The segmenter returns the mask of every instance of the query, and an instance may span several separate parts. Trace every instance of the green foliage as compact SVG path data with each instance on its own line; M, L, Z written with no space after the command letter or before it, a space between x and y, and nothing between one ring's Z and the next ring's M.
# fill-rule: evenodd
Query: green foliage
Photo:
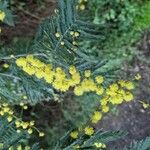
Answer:
M139 30L140 28L140 30L150 27L150 14L149 16L150 12L150 2L146 2L144 5L144 6L141 7L140 11L140 15L139 16L135 18L135 27Z
M95 40L103 38L102 37L97 30L96 32L97 27L92 24L84 22L78 19L77 19L75 11L73 7L74 5L74 1L62 1L60 0L57 13L49 19L46 20L41 26L34 42L35 43L23 43L23 45L19 44L16 48L17 43L14 47L6 48L2 48L1 59L5 62L12 64L9 70L4 70L5 74L1 74L1 80L3 81L7 79L5 77L12 79L16 79L17 80L15 85L23 85L23 87L18 87L24 95L27 95L30 103L34 104L42 100L48 99L49 101L54 94L53 88L48 85L42 81L36 79L28 76L21 71L16 67L14 63L15 59L21 56L25 56L29 54L35 55L47 63L51 63L56 66L61 66L67 70L69 65L76 65L79 71L83 71L87 69L97 70L101 65L102 67L103 63L98 57L96 58L83 52L82 51L79 46L72 43L74 39L71 37L70 32L73 31L78 31L80 34L79 38L74 41L85 39ZM5 82L5 86L4 84L1 92L4 98L12 99L17 101L22 98L16 94L13 96L8 94L8 89L6 85L9 82ZM60 33L61 37L57 38L55 35L56 33ZM10 57L11 54L13 54L14 58ZM61 45L61 42L64 42L64 45ZM41 85L38 88L37 85Z
M84 21L79 20L76 13L74 9L74 4L75 4L73 0L69 1L59 1L59 5L56 14L42 24L38 33L36 39L35 49L38 51L43 51L41 52L46 53L49 58L51 62L57 65L63 66L64 68L68 68L68 65L76 64L80 66L76 66L81 70L85 69L88 65L93 65L93 64L97 65L98 60L96 61L94 57L86 55L85 53L82 53L82 49L76 44L73 44L73 41L78 42L84 39L84 40L89 39L89 40L100 39L103 37L100 33L95 30L98 26L97 27L92 24L83 22ZM76 38L74 40L70 34L71 31L79 32L80 34L79 38ZM61 37L57 38L54 34L59 33ZM61 45L61 42L64 42L64 45ZM81 65L82 62L82 67Z
M113 0L115 1L105 0L100 1L98 0L92 0L94 1L89 1L88 9L93 12L92 19L93 17L93 22L96 24L110 24L111 26L111 30L116 29L120 32L125 31L127 31L131 26L133 24L134 18L137 14L137 2L129 0L121 1L123 0Z
M14 26L13 16L11 10L7 7L9 7L8 1L4 0L3 0L1 1L0 2L0 10L5 12L6 17L5 17L3 22L11 26Z
M99 149L94 146L94 143L103 143L110 144L108 143L116 141L122 138L128 134L126 132L116 131L109 131L105 132L99 131L96 133L91 137L83 137L83 135L80 139L73 141L72 142L69 138L70 132L67 132L58 142L55 148L55 150L59 149L66 150L70 150L72 149L79 144L80 146L81 144L80 149L87 150L85 149L95 150ZM148 137L145 139L140 141L132 142L127 146L124 147L123 150L148 150L150 147L150 137ZM114 145L114 147L108 148L110 150L117 150Z
M76 145L80 145L80 149L89 149L94 150L99 149L94 146L94 143L106 143L114 141L126 135L126 133L125 132L115 131L113 132L109 131L105 132L99 131L98 132L93 135L94 136L88 137L83 135L83 136L78 139L74 141L70 140L70 132L66 133L66 135L61 138L59 142L58 140L58 144L57 144L55 149L69 150L73 149Z
M15 123L13 122L9 123L6 118L0 117L0 149L4 150L8 150L8 148L13 147L15 150L20 145L24 147L28 145L30 140L30 136L25 132L22 131L21 133L17 133L15 127ZM34 144L31 148L31 150L35 150L39 149L39 148L38 144Z
M84 20L91 19L94 23L104 27L101 31L102 31L105 38L94 43L90 41L82 41L81 46L89 53L96 56L101 57L102 60L107 61L107 63L100 67L98 71L98 72L102 74L107 74L105 73L106 71L109 75L108 76L114 80L114 74L116 75L118 74L117 70L122 66L124 62L131 61L134 56L135 56L137 52L135 43L139 40L140 36L140 32L137 29L135 24L138 24L134 21L140 16L143 16L143 13L141 11L141 7L143 4L147 5L148 1L136 1L128 0L124 1L118 0L112 1L108 0L104 1L94 0L93 1L89 1L87 6L85 12L81 12ZM86 17L89 16L91 17ZM142 27L141 30L143 29Z
M29 41L29 43L26 39L21 41L20 40L13 44L9 47L10 46L6 47L8 48L2 47L0 56L2 61L2 64L0 68L1 71L0 76L1 83L0 85L0 89L1 97L8 102L13 104L18 103L23 100L23 96L27 95L28 99L28 102L33 105L38 102L39 102L43 99L45 100L46 98L49 99L53 96L50 95L53 95L53 90L49 89L49 87L43 82L28 76L18 69L14 62L15 61L14 56L14 54L16 58L29 54L32 50L31 49L32 42ZM10 65L8 69L5 69L2 65L6 63ZM44 99L45 95L48 96ZM40 84L40 86L36 86L39 84ZM10 56L13 54L13 57Z
M101 74L109 78L108 82L114 81L114 75L120 67L123 62L127 60L131 60L136 50L131 46L137 39L137 35L134 30L132 25L137 13L137 4L132 1L121 1L117 0L113 1L108 0L104 1L95 0L93 1L89 1L88 10L87 12L91 11L92 15L88 18L80 20L80 14L76 13L74 6L76 5L75 0L59 0L57 10L55 11L55 15L45 20L40 26L34 41L30 40L18 40L15 44L7 46L8 47L1 46L0 61L0 98L1 96L0 103L2 100L12 104L13 106L23 100L23 96L27 96L27 101L31 106L41 102L53 100L58 101L65 100L64 93L55 90L43 81L30 76L26 74L15 65L15 60L20 57L32 54L44 62L48 63L52 63L55 67L60 66L64 68L62 69L68 70L69 65L76 65L79 71L82 72L86 69L91 69L94 75ZM74 100L73 107L70 106L68 101L68 106L61 104L62 107L63 119L52 128L48 127L48 123L43 125L49 135L47 135L45 143L51 148L57 140L58 136L59 136L69 129L76 128L87 121L87 119L93 110L98 100L96 96L91 94L87 94L82 97L69 99L70 100ZM80 144L82 149L97 149L93 146L95 142L102 142L107 143L118 139L125 134L122 132L104 132L98 131L94 136L88 137L84 135L77 140L73 141L70 137L70 132L65 133L67 134L57 143L56 150L62 149L67 150L71 150L75 145ZM29 137L25 134L18 136L14 127L14 123L9 124L4 118L0 123L0 143L4 143L5 149L8 149L9 146L17 146L19 143L24 145L29 142ZM131 145L134 149L146 147L150 139ZM78 32L81 36L73 38L70 33L71 31ZM91 19L95 24L83 21L83 20ZM2 67L6 63L10 65L9 69ZM5 1L3 6L3 10L7 8L7 4ZM62 133L55 133L59 127ZM5 20L9 25L13 25L12 20L10 22ZM61 34L59 38L54 35L57 33ZM61 124L67 124L64 129ZM40 149L35 146L33 149ZM145 10L146 14L149 10ZM106 25L110 23L110 27ZM76 103L77 108L74 107ZM74 45L73 42L77 42Z
M129 145L131 146L127 146L126 148L123 149L126 150L149 150L150 148L150 137L147 137L147 138L138 142L134 142Z

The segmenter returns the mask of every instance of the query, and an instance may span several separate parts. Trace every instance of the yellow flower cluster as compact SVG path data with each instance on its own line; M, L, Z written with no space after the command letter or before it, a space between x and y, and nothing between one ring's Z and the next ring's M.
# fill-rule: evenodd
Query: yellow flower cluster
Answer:
M28 108L27 104L26 106L25 103L21 102L20 105L24 110L27 110Z
M76 31L70 31L70 35L72 35L74 37L79 37L80 35L80 33Z
M0 143L0 149L3 149L4 144L2 143Z
M23 146L20 144L16 147L12 147L14 146L9 147L8 150L31 150L30 146Z
M80 35L80 33L76 31L70 31L70 35L74 37L79 37ZM59 38L62 37L60 32L56 32L55 35L58 39Z
M78 0L78 5L76 7L77 10L83 10L81 11L85 10L86 6L86 4L88 0Z
M135 75L135 79L138 80L139 80L143 77L138 73L139 74Z
M13 120L13 116L14 112L9 106L7 103L2 103L4 104L0 104L0 116L5 116L7 118L8 122L11 122Z
M101 149L106 148L106 145L103 143L94 143L94 146L97 148L103 148Z
M42 79L43 78L47 83L51 84L54 88L63 92L66 92L70 87L75 86L75 85L80 83L80 75L78 71L77 71L75 67L71 66L70 69L70 77L68 80L67 75L65 72L61 67L58 67L55 69L54 70L51 64L46 64L37 59L36 59L31 55L30 55L25 58L21 58L17 59L16 64L20 67L27 73L30 75L35 75L38 79Z
M95 111L92 116L91 119L91 123L94 124L98 123L102 118L103 114L103 113L107 113L109 110L109 105L118 105L124 102L127 102L133 100L133 98L134 98L132 93L131 90L133 90L135 86L134 86L133 82L129 81L120 80L116 83L112 83L108 88L103 91L103 96L100 100L100 111ZM84 133L89 136L93 135L94 133L94 128L92 126L88 126L84 128ZM104 80L103 77L99 76L95 78L96 82L100 84L103 83ZM71 137L75 139L78 138L79 134L82 130L80 131L75 131L76 134L74 135L74 138L72 135ZM90 77L91 74L90 71L86 71L85 74L86 77ZM94 145L102 148L103 146L105 146L100 143L96 143L96 145ZM73 135L73 133L70 134Z
M100 100L100 111L95 111L92 116L91 119L91 123L94 124L98 123L102 118L103 114L109 112L109 105L111 104L116 105L133 100L133 95L131 91L134 89L134 85L132 82L128 81L120 80L116 83L112 83L107 89L104 89L102 85L104 81L104 80L103 76L96 76L93 80L91 70L86 70L84 71L84 75L81 75L75 66L70 66L68 72L65 72L61 67L53 68L52 64L46 64L35 58L31 55L26 56L28 57L22 57L17 59L16 62L17 66L21 67L24 71L30 75L34 75L39 79L44 79L47 83L51 84L52 87L59 91L64 92L68 91L72 86L74 90L74 94L78 96L82 96L85 92L93 92L102 97ZM75 131L71 132L70 136L74 139L77 139L79 136L79 132L85 131L83 132L87 135L90 136L94 134L94 128L90 126L86 126L83 130L79 131ZM59 33L58 35L55 36L59 36Z
M5 18L6 15L4 11L0 10L0 21L2 21L3 22ZM0 34L1 32L1 27L0 29Z
M92 123L96 123L101 120L102 116L102 113L98 111L95 111L91 119L92 121Z
M73 150L80 150L80 145L77 144L73 146Z
M5 69L9 68L9 66L6 62L3 66Z
M147 103L143 101L139 101L142 105L144 109L150 108L150 104Z
M132 82L128 81L121 80L116 83L112 83L104 92L103 96L100 100L100 106L101 112L99 111L95 111L92 117L91 118L92 123L98 123L102 118L102 113L107 113L109 110L109 105L110 103L114 105L117 105L122 103L125 102L123 101L128 102L134 99L134 97L131 91L132 90L134 89L134 84Z
M132 90L134 89L134 84L132 82L128 81L127 81L122 80L118 81L118 83L114 83L110 85L108 89L106 91L106 97L103 98L108 102L108 101L113 104L120 104L124 101L128 102L129 101L133 100L134 97L131 91Z
M78 42L76 41L79 36L80 36L80 32L71 30L70 33L70 34L72 38L73 49L72 47L71 50L77 50L77 47L76 47L78 44ZM55 37L59 39L59 44L63 47L65 44L63 34L62 36L61 32L56 32L55 35Z
M90 136L94 134L94 128L89 126L87 126L87 128L86 126L84 130L86 135Z
M85 135L92 136L94 133L94 128L89 126L86 126L84 129ZM82 129L77 130L79 131L74 131L70 133L70 137L73 139L77 139L79 136L79 132L82 132Z
M4 20L6 15L4 11L0 10L0 21L3 21Z
M0 116L7 118L7 121L10 122L15 121L15 124L17 133L21 133L22 130L26 130L29 134L32 134L33 133L33 129L37 131L38 132L40 137L44 136L44 133L39 131L34 125L36 123L33 121L26 122L21 120L22 119L18 119L15 115L13 109L6 103L2 103L4 104L0 104ZM23 108L23 109L27 109L27 107L24 103L20 103L20 106L24 107Z
M80 96L84 94L84 92L94 92L98 95L102 95L104 91L103 87L101 86L101 82L102 84L104 80L102 76L98 76L95 78L95 82L91 77L91 72L90 70L86 70L84 73L85 78L80 82L80 84L75 87L74 91L75 95Z
M77 139L78 137L78 133L79 135L78 131L73 131L73 133L72 131L70 135L73 139Z
M68 69L69 74L69 78L67 75L67 74L61 67L57 67L55 70L52 65L53 64L46 64L35 58L31 55L26 56L28 57L22 58L22 57L17 59L16 62L17 66L21 67L24 71L30 75L34 75L39 79L44 79L45 81L53 86L53 88L62 92L64 92L68 91L70 87L74 87L74 91L75 95L80 96L84 94L86 92L95 92L99 95L103 94L104 89L102 88L101 83L103 82L103 78L102 76L98 76L95 78L95 82L91 77L90 79L91 73L91 71L90 70L86 70L84 74L85 74L85 76L81 81L81 75L75 66L70 66L69 71Z

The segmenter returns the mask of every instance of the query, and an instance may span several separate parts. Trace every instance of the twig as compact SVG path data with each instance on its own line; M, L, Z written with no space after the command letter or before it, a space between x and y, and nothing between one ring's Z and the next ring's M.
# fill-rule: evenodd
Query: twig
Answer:
M18 79L16 80L21 80L21 78L11 75L2 73L0 73L0 75L5 76L11 78Z
M26 14L32 17L33 18L37 19L38 20L42 20L44 18L39 18L39 17L33 14L32 14L28 11L21 9L19 10Z
M37 53L39 54L22 54L11 57L12 56L0 58L0 60L8 60L16 58L23 57L29 55L38 56L42 56L46 58L48 58L46 54L42 53Z

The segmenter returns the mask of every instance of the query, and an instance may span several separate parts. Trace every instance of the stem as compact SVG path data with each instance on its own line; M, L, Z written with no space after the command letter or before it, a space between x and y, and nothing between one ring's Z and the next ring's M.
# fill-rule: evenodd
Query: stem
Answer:
M28 55L30 54L19 54L21 55L17 55L13 57L8 56L10 57L6 57L0 58L0 60L8 60L16 58L16 59L20 57L23 57ZM39 53L37 54L32 54L30 55L37 56L42 56L46 58L47 58L47 55L43 53Z
M33 18L37 19L38 21L44 19L42 18L41 18L35 15L30 12L23 9L19 9L19 10L28 15L32 17Z
M11 78L18 79L16 80L21 80L21 78L11 75L2 73L0 73L0 75L5 76Z

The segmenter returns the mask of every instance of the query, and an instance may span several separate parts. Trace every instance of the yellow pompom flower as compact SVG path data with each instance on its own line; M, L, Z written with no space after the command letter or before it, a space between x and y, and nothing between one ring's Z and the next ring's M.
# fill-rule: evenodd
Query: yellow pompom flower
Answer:
M21 125L23 129L28 129L26 128L30 125L29 124L28 122L22 122Z
M94 146L97 148L106 148L106 145L102 143L94 143Z
M28 109L28 106L24 105L26 106L23 106L23 109L26 110Z
M98 112L100 111L95 111L92 117L91 118L92 123L96 123L101 120L102 116L102 113Z
M72 44L76 46L77 45L79 44L75 41L73 41Z
M0 111L0 115L3 116L5 114L4 111Z
M75 32L74 35L75 37L79 37L80 35L80 33L79 32Z
M14 148L15 147L11 146L7 149L10 150L14 150Z
M39 132L39 137L43 137L45 134L43 132Z
M12 116L8 116L7 118L8 122L10 122L14 119L13 118Z
M111 84L109 87L110 91L112 91L116 92L119 88L119 86L115 83Z
M70 136L72 137L70 138L77 139L79 134L77 131L73 131L74 132L71 132Z
M13 115L15 113L11 110L9 110L8 113L9 115Z
M17 120L16 122L15 120L15 124L18 129L21 125L21 122Z
M8 107L4 107L3 110L5 113L8 112L9 112L10 108Z
M47 74L44 75L44 78L47 83L51 84L53 81L54 77L54 73L52 72L51 71L49 75Z
M24 71L30 75L34 75L35 73L35 69L32 67L24 67Z
M128 81L127 83L126 81L125 87L129 90L131 90L135 88L134 84L132 82Z
M100 84L104 82L104 80L103 76L98 76L95 78L96 82L96 83Z
M91 76L91 71L90 70L86 70L84 73L85 77L87 77L87 78Z
M106 91L106 94L110 96L111 97L113 97L117 95L117 91L111 90L113 89L108 88Z
M109 101L109 97L107 95L105 98L104 96L101 100L100 98L100 102L102 106L107 105L107 104Z
M113 97L111 97L109 101L114 105L117 105L122 103L123 101L123 97L122 96L118 94L119 95L117 95Z
M126 94L124 96L124 100L128 102L129 101L133 100L134 98L133 94L130 92L126 92Z
M62 42L59 43L63 46L65 45L64 41L63 40Z
M4 11L0 10L0 21L3 21L4 20L6 15Z
M98 95L102 95L104 91L103 87L100 87L96 89L96 94Z
M38 79L42 79L44 76L43 72L40 70L36 72L35 75ZM31 70L30 69L30 71L31 71ZM29 71L28 70L28 72L29 72Z
M72 85L76 85L80 83L81 79L80 73L78 72L77 72L73 74L71 80L71 82L74 84Z
M25 58L20 58L16 60L16 62L17 66L22 67L26 66L27 62Z
M3 66L3 67L7 69L8 67L9 69L9 65L5 63Z
M137 74L135 77L136 80L140 80L142 78L140 74Z
M17 133L21 133L21 130L17 129Z
M55 35L58 39L61 35L58 31Z
M70 31L70 35L72 35L73 36L75 32L74 31Z
M105 105L103 106L102 107L102 112L107 113L109 111L109 107Z
M27 97L26 94L25 96L24 94L23 99L25 99L26 101Z
M23 150L21 145L18 145L17 150Z
M94 134L94 128L92 127L87 126L87 128L86 126L84 130L86 135L90 136Z
M28 130L29 135L30 134L34 133L33 132L33 131L30 127Z
M36 121L30 121L29 125L32 126L34 126L35 122Z
M81 87L84 92L89 92L93 90L94 90L94 85L95 87L94 81L91 79L86 79L88 78L84 79L81 83Z
M150 104L146 103L143 101L139 101L142 105L144 109L146 109L150 107Z
M80 10L85 10L85 6L86 5L82 4L79 6Z
M119 80L118 82L122 88L123 87L124 87L126 83L124 80Z
M74 94L78 96L82 96L84 92L83 91L81 86L76 86L74 89Z

